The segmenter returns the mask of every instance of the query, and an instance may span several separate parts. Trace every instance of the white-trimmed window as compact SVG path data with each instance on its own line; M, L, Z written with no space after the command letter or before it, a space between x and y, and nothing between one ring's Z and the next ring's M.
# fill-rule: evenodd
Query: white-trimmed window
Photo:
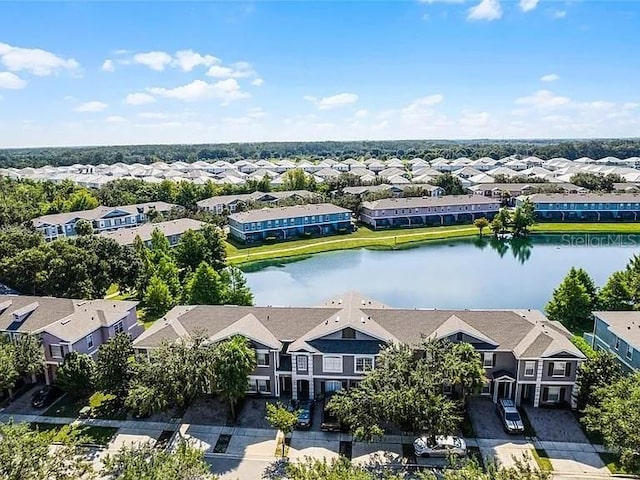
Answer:
M490 395L491 385L490 381L487 381L487 382L483 384L483 386L481 390L481 395L486 396Z
M308 360L307 356L303 355L298 355L296 358L297 371L308 371Z
M256 351L257 366L262 367L270 366L269 365L269 352L267 351Z
M325 384L325 391L326 393L330 392L334 392L339 390L342 389L342 382L340 381L326 381Z
M91 333L86 337L87 347L88 349L92 349L94 346L93 334Z
M61 345L50 345L50 349L51 357L54 358L63 358L63 354L62 347Z
M616 336L615 349L615 350L619 350L620 343L620 339L617 337Z
M631 345L627 345L626 358L630 360L632 359L633 355L633 347L632 349Z
M115 334L122 333L124 332L124 328L123 323L122 321L118 321L118 322L114 324L114 330Z
M526 377L534 377L535 375L535 370L536 362L534 361L527 361L525 362L524 375Z
M363 373L372 370L374 365L373 357L355 357L355 373Z
M331 373L343 373L343 366L342 357L338 356L323 356L323 371Z
M550 369L553 377L565 377L566 375L566 362L553 362L552 364L552 368Z
M490 352L485 352L482 354L483 358L483 366L486 368L492 368L494 365L494 354Z
M257 379L257 386L258 392L263 393L270 393L271 391L270 384L270 380Z
M561 387L557 387L553 386L554 387L548 387L547 392L547 401L550 402L558 403L560 401Z

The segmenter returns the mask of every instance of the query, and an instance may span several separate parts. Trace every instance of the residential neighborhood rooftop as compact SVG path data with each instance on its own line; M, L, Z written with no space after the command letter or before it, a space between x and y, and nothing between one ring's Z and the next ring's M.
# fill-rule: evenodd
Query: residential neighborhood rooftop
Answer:
M322 203L318 204L314 204L300 205L284 207L266 208L246 211L229 215L229 219L242 223L257 221L265 221L278 219L318 215L327 215L337 213L351 213L350 210L328 203Z
M451 195L440 197L419 197L397 198L388 198L362 203L363 207L371 210L380 209L407 208L433 207L475 204L495 204L500 202L495 199L478 195Z
M153 232L156 228L163 233L166 238L175 235L180 235L189 229L194 230L200 230L205 224L197 220L186 218L156 223L146 223L136 227L116 230L114 231L99 233L99 236L112 239L121 245L132 245L137 235L144 242L150 241Z
M629 343L637 347L640 347L640 312L634 311L597 311L593 314L604 321L608 324L608 328L615 336L622 338Z

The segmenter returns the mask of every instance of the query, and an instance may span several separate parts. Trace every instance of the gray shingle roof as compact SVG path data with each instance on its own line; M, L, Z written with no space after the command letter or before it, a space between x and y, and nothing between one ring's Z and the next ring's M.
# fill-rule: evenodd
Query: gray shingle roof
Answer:
M152 233L157 228L167 237L175 235L179 235L190 229L196 231L201 229L206 224L196 220L186 218L156 223L146 223L137 227L129 228L124 228L109 232L103 232L97 235L112 239L121 245L132 245L137 235L145 242L151 240Z
M577 203L635 203L640 202L640 194L628 193L606 193L600 194L596 193L574 194L552 194L540 193L527 196L533 203L540 202Z
M609 330L615 335L621 338L638 349L640 349L640 312L634 311L599 311L594 313L595 316L601 319L609 325Z
M379 209L410 208L435 207L480 204L490 205L491 204L499 204L498 200L478 195L450 195L441 197L422 197L400 198L392 198L382 199L370 202L364 202L362 206L371 210Z
M232 219L241 223L289 218L319 215L327 215L337 213L351 213L350 210L327 203L315 204L301 205L286 207L267 208L248 211L229 215L229 219Z
M171 204L164 202L148 202L145 203L113 207L101 206L94 209L81 211L54 214L38 217L32 220L33 226L38 227L44 225L60 225L65 224L75 219L85 219L91 221L98 219L111 212L117 210L124 211L132 215L137 215L140 208L143 213L147 213L152 209L161 212L167 212L174 208L179 208L178 205Z

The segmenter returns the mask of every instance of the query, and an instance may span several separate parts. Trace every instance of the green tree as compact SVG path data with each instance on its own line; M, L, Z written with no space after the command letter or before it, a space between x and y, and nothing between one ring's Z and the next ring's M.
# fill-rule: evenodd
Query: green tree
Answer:
M449 346L450 351L447 357L447 382L460 387L463 405L466 405L471 394L479 392L486 380L485 375L485 371L482 360L479 353L471 344L465 343L453 343Z
M284 173L282 178L283 182L283 190L287 191L304 190L308 188L309 184L309 179L306 173L300 168L295 168L288 171Z
M640 472L640 371L632 375L625 377L610 385L601 387L592 393L593 403L586 407L583 420L588 430L601 433L607 446L620 452L621 462L628 472Z
M181 270L194 272L204 260L205 256L205 238L201 233L189 229L182 235L174 251L176 261L177 265Z
M155 228L152 233L151 238L151 250L155 258L159 257L164 255L169 256L171 255L171 248L168 240L162 232L157 228Z
M598 294L598 306L604 310L619 311L634 310L634 302L627 287L627 275L625 271L617 271L611 275L604 286L600 290Z
M441 187L445 190L445 195L462 195L466 193L461 181L459 178L454 176L449 173L445 173L439 175L435 177L433 181L433 185Z
M241 270L237 267L229 266L222 271L221 276L226 286L225 290L226 296L224 300L224 304L237 305L244 305L248 306L253 305L253 295L250 289L247 285L246 278Z
M94 391L97 372L96 362L89 355L76 352L70 352L65 357L63 363L58 369L56 373L56 380L61 389L71 396L79 398L88 396Z
M73 212L76 211L90 210L98 207L99 203L98 199L94 196L86 189L82 189L76 192L75 192L69 196L69 199L65 202L64 207L65 211Z
M101 345L98 351L96 363L96 385L101 391L115 395L119 399L124 400L131 380L133 375L133 371L131 358L133 354L132 340L129 334L125 333L119 333Z
M594 394L599 388L614 384L623 377L623 372L619 362L614 355L608 352L599 351L595 351L592 355L588 356L587 360L581 364L580 373L577 379L578 390L577 401L578 409L582 410L589 405L595 405L597 400Z
M15 357L15 346L7 341L5 340L0 340L0 392L9 390L10 396L15 384L19 377L19 373L16 366Z
M15 361L18 372L21 376L28 377L34 380L36 375L43 371L45 358L43 350L38 336L34 334L23 334L18 339L15 345Z
M481 237L485 228L489 227L490 223L485 217L481 217L474 220L474 224L479 231Z
M144 293L144 304L149 314L154 317L160 317L170 310L175 305L174 297L172 296L168 286L162 279L155 275L153 275Z
M66 436L62 441L56 438L56 448L51 448L56 432L40 432L31 428L27 423L0 423L0 480L75 480L81 478L91 478L92 468L85 455L85 451L79 447L79 436L71 434Z
M235 418L236 406L239 400L243 398L247 390L248 377L254 370L256 366L256 355L247 338L237 335L230 339L220 342L217 346L215 351L214 372L216 383L216 388L222 397L228 401L230 409L231 416Z
M8 259L18 254L19 252L43 245L44 241L43 235L39 232L31 231L21 227L10 227L6 228L0 229L0 259ZM0 220L0 224L3 224L2 220Z
M218 227L212 224L205 224L200 231L205 241L205 255L203 260L210 265L217 271L221 271L226 265L226 249L222 230Z
M105 480L214 480L218 478L210 473L209 466L204 459L204 453L190 444L185 440L181 440L174 450L163 450L155 448L149 444L123 446L116 454L107 456L104 462L104 469L101 473Z
M567 275L561 283L553 292L551 300L547 303L545 310L549 319L560 322L568 328L572 330L580 329L587 330L592 329L590 324L592 308L592 301L585 287L575 276Z
M266 406L267 413L265 418L272 427L283 432L284 437L282 444L282 457L285 457L286 437L288 435L292 432L297 422L298 416L297 412L292 412L279 402L277 403L268 403Z
M501 208L491 222L491 228L496 236L506 232L508 228L511 223L511 214L507 208Z
M161 279L167 286L171 294L172 298L176 301L182 296L182 285L180 281L179 270L172 257L166 255L162 255L156 258L156 262L154 266L154 275Z
M90 221L83 219L81 219L77 221L75 226L75 230L78 235L83 236L90 235L94 233L94 230L92 225Z
M209 265L202 261L198 267L195 273L191 279L187 287L188 295L188 303L194 305L217 305L222 303L227 296L225 283L219 274Z

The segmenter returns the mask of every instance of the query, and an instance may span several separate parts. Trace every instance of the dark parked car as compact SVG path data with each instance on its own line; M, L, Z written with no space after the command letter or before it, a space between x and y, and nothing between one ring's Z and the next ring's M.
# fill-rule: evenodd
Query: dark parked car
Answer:
M314 406L313 401L303 401L299 403L297 408L298 414L297 428L302 429L307 429L312 426L313 418L313 412Z
M334 393L333 392L328 394L324 397L323 404L322 420L320 428L323 431L339 432L343 429L341 423L337 417L331 412L327 409L327 405L328 405Z
M44 408L49 406L58 398L62 395L62 391L57 387L52 385L47 385L49 386L45 386L35 393L32 399L32 406L35 408Z

